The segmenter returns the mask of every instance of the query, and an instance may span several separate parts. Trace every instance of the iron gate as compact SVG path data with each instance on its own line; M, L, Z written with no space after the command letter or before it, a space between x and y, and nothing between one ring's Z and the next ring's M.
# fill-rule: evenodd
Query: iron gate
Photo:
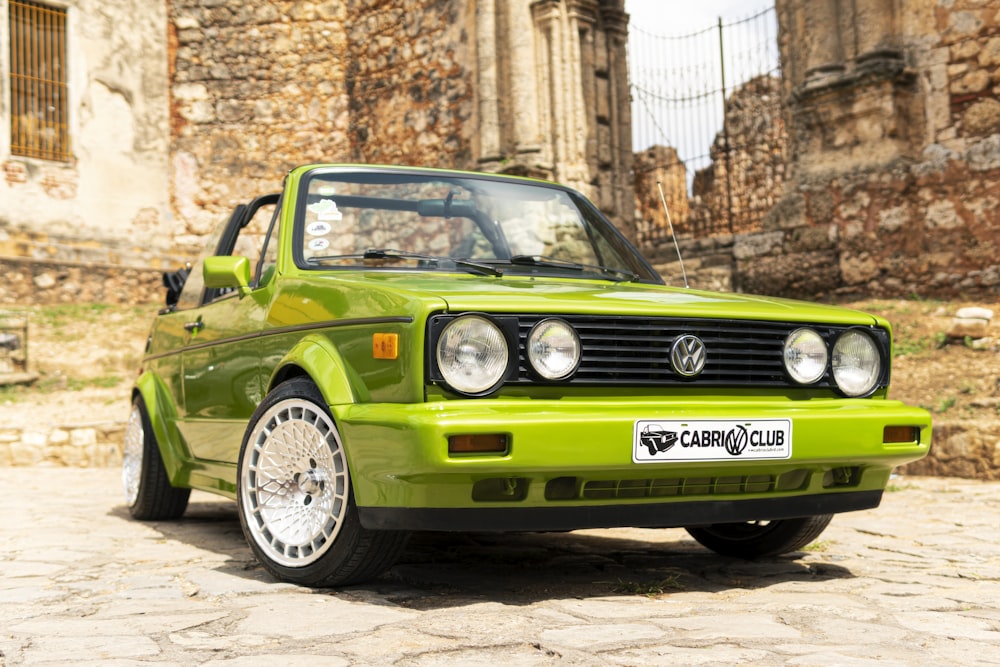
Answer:
M656 181L663 181L675 232L696 237L759 231L764 217L779 196L784 179L787 141L782 113L776 15L773 6L747 18L726 24L720 17L716 25L686 36L657 35L640 26L630 26L629 53L637 189L655 187ZM668 235L666 218L657 194L638 192L642 217L639 228L641 242L656 244Z

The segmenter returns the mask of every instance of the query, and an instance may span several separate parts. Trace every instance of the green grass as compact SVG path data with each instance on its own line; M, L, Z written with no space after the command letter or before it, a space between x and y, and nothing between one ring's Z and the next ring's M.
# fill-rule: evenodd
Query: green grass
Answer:
M938 414L944 413L954 407L957 402L957 398L953 396L942 399L935 408L935 412L940 413Z
M78 378L59 375L44 375L34 383L26 385L0 385L0 402L19 402L39 393L46 394L62 390L75 391L82 391L93 388L113 388L124 382L125 376L120 374L111 374L94 377Z
M42 306L32 310L30 314L32 323L39 326L57 329L76 323L101 323L110 317L116 320L136 318L148 318L153 311L147 306L127 306L96 303L94 304L65 304Z

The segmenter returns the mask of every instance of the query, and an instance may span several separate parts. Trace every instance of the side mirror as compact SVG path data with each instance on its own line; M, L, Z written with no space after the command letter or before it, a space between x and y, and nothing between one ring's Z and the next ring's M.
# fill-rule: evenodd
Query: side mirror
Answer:
M206 288L215 289L237 289L242 297L249 292L250 274L250 262L248 258L243 256L212 256L204 259L204 284Z

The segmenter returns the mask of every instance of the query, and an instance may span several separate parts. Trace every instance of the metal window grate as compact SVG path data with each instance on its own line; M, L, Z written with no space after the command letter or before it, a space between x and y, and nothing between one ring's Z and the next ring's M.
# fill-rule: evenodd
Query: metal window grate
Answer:
M71 159L68 130L66 41L67 13L65 9L51 7L29 0L9 0L11 115L11 152L15 155L67 162Z

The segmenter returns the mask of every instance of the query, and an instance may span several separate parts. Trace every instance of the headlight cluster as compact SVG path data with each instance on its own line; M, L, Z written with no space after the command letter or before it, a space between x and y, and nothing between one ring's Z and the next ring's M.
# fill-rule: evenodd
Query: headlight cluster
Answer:
M579 334L571 323L559 317L548 317L533 321L530 326L518 315L468 313L462 315L433 318L428 334L434 346L430 351L431 381L441 383L453 392L472 397L490 396L506 383L545 382L567 382L572 380L580 367L583 348ZM834 387L845 397L862 397L870 395L887 378L886 359L888 339L878 331L857 327L841 328L822 326L814 327L798 327L785 337L782 350L783 366L789 380L801 386Z
M510 348L511 344L500 325L491 319L480 315L469 314L455 318L444 326L439 336L435 352L437 365L441 377L452 390L471 396L480 396L490 393L499 387L511 370L511 360L515 357ZM563 380L571 376L579 366L581 355L581 345L579 337L571 325L557 318L548 318L533 327L527 338L526 356L531 369L541 380L554 381Z
M882 373L882 361L878 346L871 336L859 329L849 329L840 334L829 349L826 341L820 333L810 328L799 328L788 335L784 343L783 356L786 372L796 382L806 385L818 382L826 374L828 367L837 386L844 395L852 397L865 396L874 390Z

